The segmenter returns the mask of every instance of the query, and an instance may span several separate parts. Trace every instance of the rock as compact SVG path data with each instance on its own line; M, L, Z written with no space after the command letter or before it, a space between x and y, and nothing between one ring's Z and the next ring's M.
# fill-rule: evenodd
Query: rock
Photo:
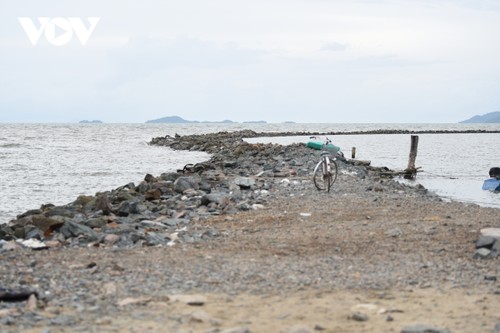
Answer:
M202 295L172 295L168 297L170 301L175 302L179 302L184 303L188 305L195 306L203 306L206 302L206 297Z
M104 243L108 245L113 245L120 241L121 237L119 235L113 234L106 234L104 238Z
M495 254L499 254L500 256L500 240L496 240L491 249L491 251Z
M55 326L59 326L70 327L74 326L77 322L74 316L68 315L60 315L56 317L51 319L50 323Z
M189 223L189 220L184 218L167 218L169 219L161 220L161 223L171 227L174 227L187 224Z
M36 310L37 306L37 299L36 295L32 294L28 298L26 306L26 310L31 311L32 311Z
M230 328L224 329L220 331L217 332L221 333L251 333L253 332L249 329L245 327L233 327L235 328Z
M364 314L360 312L356 312L349 316L349 319L356 321L362 322L366 321L370 320L369 319L368 315Z
M198 190L199 188L198 182L195 178L191 177L180 177L175 180L174 184L174 188L175 192L179 193L183 193L187 190L191 189Z
M7 241L1 240L0 243L0 248L5 251L11 251L15 250L19 248L19 245L14 241Z
M476 248L486 248L491 249L496 240L494 237L490 236L481 236L477 242L476 243Z
M68 221L60 228L60 232L67 238L76 237L82 235L88 238L89 242L97 239L97 236L95 232L90 228L84 225L82 225L69 221Z
M158 189L149 189L145 194L145 199L149 201L156 200L162 199L161 198L161 194L162 194L160 190Z
M18 240L19 243L25 247L30 248L36 250L47 249L48 247L45 243L39 240L35 239L28 239L26 240Z
M45 232L57 229L62 226L64 222L60 220L52 218L48 218L44 216L38 215L32 217L32 224L36 227L43 231L45 234Z
M401 333L452 333L448 330L434 327L431 326L418 324L418 325L409 326L405 327L401 330Z
M493 333L500 333L500 323L497 323L494 328Z
M492 258L492 251L488 249L484 248L479 248L481 249L476 250L475 255L474 253L473 259L488 259Z
M389 237L393 237L394 238L402 236L403 233L400 228L396 228L389 230L385 232L385 235Z
M204 311L196 311L190 314L189 320L193 322L208 323L212 325L220 325L220 321Z
M101 228L107 225L108 223L108 218L106 217L104 217L100 216L102 217L93 218L89 219L86 223L87 226L91 228Z
M228 196L218 193L213 193L209 194L202 196L201 201L201 205L205 205L206 206L211 203L214 203L218 205L222 203L227 197Z
M253 186L255 185L255 179L246 177L239 177L234 180L234 184L238 185L241 189L249 189Z
M108 197L108 193L103 193L97 196L97 203L96 207L97 209L102 211L104 215L109 215L112 210L113 207L112 206L109 198Z
M500 240L500 228L483 228L485 229L481 229L480 232L481 236L492 237L498 240Z
M47 212L46 211L45 216L50 217L59 216L71 218L74 217L75 213L75 212L65 207L54 207Z
M39 215L43 213L44 212L40 209L34 209L26 211L26 212L19 215L17 215L17 219L21 219L28 216L35 215Z
M24 238L29 239L34 238L38 239L42 239L44 238L44 234L42 230L33 226L26 226L24 227L25 231L25 235Z
M133 298L129 297L121 300L116 303L119 307L122 307L130 305L145 305L150 302L151 302L152 298L150 297L143 297Z
M296 325L285 331L288 333L313 333L313 330L312 330L306 326L300 325Z
M150 183L155 182L158 180L155 177L150 174L146 174L146 175L144 179L145 182Z
M133 199L133 200L122 202L119 207L117 213L120 216L127 216L131 214L140 214L144 213L147 209L147 208L146 204L139 199Z
M115 202L119 203L125 201L129 201L134 199L134 197L130 192L130 191L126 189L121 189L116 195L113 200L113 202Z

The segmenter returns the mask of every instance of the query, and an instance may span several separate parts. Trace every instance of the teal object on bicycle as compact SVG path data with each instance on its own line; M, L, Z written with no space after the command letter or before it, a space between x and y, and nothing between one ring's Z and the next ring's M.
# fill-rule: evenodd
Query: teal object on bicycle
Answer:
M317 150L322 150L323 148L323 143L318 141L310 141L307 143L307 147ZM334 145L330 143L326 147L327 150L333 154L336 154L339 150L340 152L340 147Z

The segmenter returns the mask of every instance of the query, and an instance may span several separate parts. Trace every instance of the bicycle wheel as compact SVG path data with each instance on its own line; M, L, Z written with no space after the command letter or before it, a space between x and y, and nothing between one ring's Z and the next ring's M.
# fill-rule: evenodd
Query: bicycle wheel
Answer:
M316 166L314 170L313 177L313 181L315 186L318 190L323 191L328 190L329 179L329 173L328 175L325 159L322 158L321 160Z
M330 187L333 186L333 185L337 178L338 174L338 167L336 161L331 158L330 159L330 180L328 188L328 191L330 191Z
M316 188L321 191L328 191L329 193L331 187L337 178L338 170L336 162L330 158L330 169L328 172L327 167L326 160L322 159L316 166L314 170L313 177L313 181Z

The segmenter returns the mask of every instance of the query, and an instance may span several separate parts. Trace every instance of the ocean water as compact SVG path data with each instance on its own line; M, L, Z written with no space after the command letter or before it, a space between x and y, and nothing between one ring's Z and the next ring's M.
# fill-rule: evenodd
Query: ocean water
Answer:
M500 125L449 124L285 124L55 124L0 124L0 223L5 223L20 213L47 203L59 205L71 202L79 195L92 195L100 191L110 190L130 182L139 183L147 173L157 175L181 168L188 163L196 163L209 159L208 155L201 152L173 151L164 147L149 146L147 142L153 137L178 134L184 135L250 129L259 132L281 132L285 131L322 132L364 131L377 129L416 130L500 130ZM487 178L490 167L499 166L500 134L421 134L416 165L425 170L418 175L417 182L446 198L500 208L500 195L480 190L483 180ZM335 135L330 137L334 143L342 148L346 155L350 155L351 147L357 147L357 158L369 160L376 166L387 166L392 169L404 169L407 164L411 135ZM306 137L251 138L251 142L274 142L283 144L308 141Z

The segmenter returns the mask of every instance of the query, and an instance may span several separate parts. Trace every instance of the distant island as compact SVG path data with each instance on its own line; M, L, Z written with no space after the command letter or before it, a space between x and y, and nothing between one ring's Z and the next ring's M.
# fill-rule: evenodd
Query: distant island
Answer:
M467 120L462 121L459 123L500 123L500 111L495 111L497 112L493 112L482 115L477 115Z
M158 119L150 120L146 121L146 123L162 123L181 124L185 124L206 123L219 123L228 124L237 123L231 120L215 121L194 121L186 120L181 117L177 116L169 116L167 117L163 117ZM243 123L261 123L263 124L267 122L265 121L247 121Z
M99 120L83 120L78 123L82 124L102 124L103 122Z

